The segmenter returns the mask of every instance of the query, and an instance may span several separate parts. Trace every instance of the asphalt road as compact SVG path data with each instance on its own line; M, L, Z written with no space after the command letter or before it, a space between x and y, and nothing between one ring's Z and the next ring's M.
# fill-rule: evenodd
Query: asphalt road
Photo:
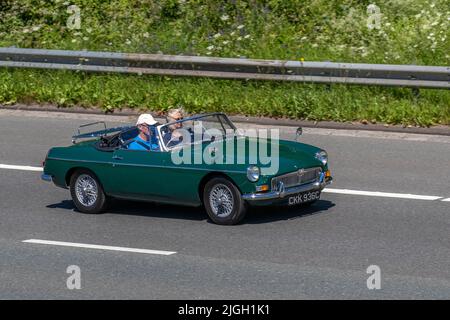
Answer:
M419 299L450 298L450 201L441 201L450 198L450 137L445 137L306 129L301 141L322 147L328 151L335 182L316 204L308 208L252 210L241 225L225 227L212 224L201 209L124 201L119 201L108 212L98 215L87 215L76 212L68 192L40 180L40 172L34 171L3 169L1 165L40 166L50 146L71 144L70 137L79 125L103 116L50 114L0 110L0 299L333 299ZM161 255L26 243L26 239L35 239L132 248L174 251L173 255ZM79 266L81 271L81 290L68 290L66 268L71 265ZM366 283L369 276L366 271L370 265L378 265L381 271L381 290L368 290ZM281 136L293 140L295 129L284 127ZM105 117L116 122L133 121L126 118ZM419 196L436 196L436 200L421 200Z

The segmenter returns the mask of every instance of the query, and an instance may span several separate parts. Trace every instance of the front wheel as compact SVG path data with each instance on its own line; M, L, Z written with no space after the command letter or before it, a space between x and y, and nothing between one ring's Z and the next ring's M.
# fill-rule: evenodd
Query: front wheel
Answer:
M206 183L203 194L203 202L208 215L214 223L222 225L234 225L240 222L244 217L246 213L246 204L241 195L239 190L235 185L225 178L218 177L212 179Z
M84 213L94 214L102 212L106 207L106 197L104 193L103 189L100 183L94 174L87 170L77 170L71 177L70 182L70 191L73 201L75 205L78 210Z

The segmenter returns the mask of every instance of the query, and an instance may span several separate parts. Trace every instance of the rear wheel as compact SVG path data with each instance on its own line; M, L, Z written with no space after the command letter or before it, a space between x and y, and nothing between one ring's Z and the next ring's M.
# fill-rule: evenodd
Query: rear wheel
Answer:
M94 214L102 212L106 207L106 197L99 181L93 173L87 170L82 169L77 171L71 176L70 183L70 192L75 205L78 210L84 213Z
M208 215L214 223L222 225L233 225L238 223L245 217L246 211L246 204L241 195L237 187L231 182L224 178L218 177L212 179L206 183L203 193L203 202Z

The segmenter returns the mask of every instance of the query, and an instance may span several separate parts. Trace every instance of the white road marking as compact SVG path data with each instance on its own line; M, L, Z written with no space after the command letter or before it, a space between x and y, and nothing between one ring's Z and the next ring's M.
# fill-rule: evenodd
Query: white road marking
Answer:
M414 194L392 193L383 192L369 191L342 189L326 188L322 191L324 192L342 194L356 195L369 196L379 197L400 198L406 199L427 200L437 200L443 198L439 196L418 195Z
M67 242L55 241L44 240L34 239L29 239L21 242L28 243L40 244L60 246L74 247L91 249L95 249L115 251L129 252L138 253L152 254L161 255L171 255L177 253L173 251L150 250L146 249L131 248L123 247L111 246L97 245L78 243Z
M440 201L450 202L450 198L445 198L447 199L443 199Z
M0 169L20 170L25 171L43 171L43 169L42 167L24 166L12 165L0 164Z

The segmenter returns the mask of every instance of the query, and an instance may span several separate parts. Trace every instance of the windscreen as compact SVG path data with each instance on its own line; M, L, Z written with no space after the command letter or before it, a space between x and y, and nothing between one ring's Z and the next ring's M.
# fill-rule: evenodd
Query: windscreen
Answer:
M205 141L211 141L221 139L230 134L234 134L235 128L231 121L224 114L216 114L212 115L200 116L166 124L161 129L161 133L163 142L167 149L182 145Z

